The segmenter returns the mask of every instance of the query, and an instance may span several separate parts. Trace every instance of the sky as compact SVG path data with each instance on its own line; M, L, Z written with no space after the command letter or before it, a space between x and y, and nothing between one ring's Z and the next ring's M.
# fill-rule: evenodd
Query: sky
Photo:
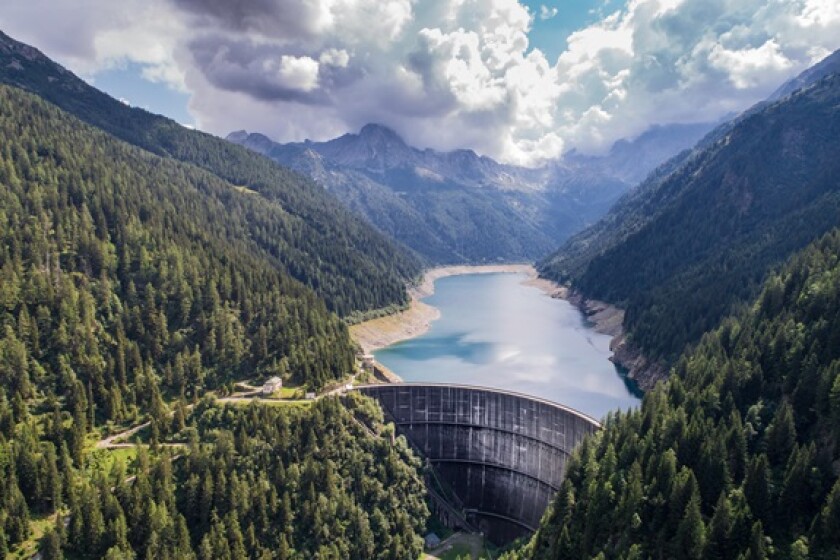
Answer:
M240 129L264 133L278 141L326 140L374 122L391 127L413 145L444 150L467 147L510 164L537 165L571 150L600 154L618 139L633 137L655 124L712 122L761 100L787 80L840 47L840 3L836 0L542 0L279 0L4 0L0 5L0 28L12 37L35 46L94 85L132 105L164 114L183 124L221 135Z

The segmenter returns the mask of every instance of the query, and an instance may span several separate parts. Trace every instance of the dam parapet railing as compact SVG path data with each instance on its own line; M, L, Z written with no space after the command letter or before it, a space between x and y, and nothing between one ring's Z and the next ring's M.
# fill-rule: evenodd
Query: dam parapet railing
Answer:
M547 506L565 477L567 459L583 438L599 429L600 425L596 420L567 406L531 396L492 388L448 384L401 383L359 386L355 389L377 400L399 434L404 435L415 449L421 453L437 474L456 495L469 522L494 541L505 542L534 530Z

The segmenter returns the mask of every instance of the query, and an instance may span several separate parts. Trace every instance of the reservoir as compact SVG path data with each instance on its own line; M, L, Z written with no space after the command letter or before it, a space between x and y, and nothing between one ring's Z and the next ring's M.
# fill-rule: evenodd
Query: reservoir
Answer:
M422 301L440 310L441 315L425 334L375 351L376 359L408 382L433 382L485 386L527 394L557 402L599 419L609 411L635 407L639 402L639 394L610 361L610 336L595 332L580 311L565 300L551 298L539 288L525 284L526 275L514 273L452 275L435 281L435 293Z

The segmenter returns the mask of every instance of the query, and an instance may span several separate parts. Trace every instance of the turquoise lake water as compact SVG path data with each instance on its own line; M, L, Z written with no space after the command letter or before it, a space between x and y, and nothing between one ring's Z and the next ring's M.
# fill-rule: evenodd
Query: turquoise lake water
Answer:
M451 276L435 281L435 294L422 300L439 309L442 315L425 335L390 346L375 352L376 359L409 382L436 382L486 386L519 392L555 401L600 419L609 411L634 407L639 403L637 393L608 359L610 337L593 331L581 313L567 301L551 298L538 288L524 285L525 275L512 273Z

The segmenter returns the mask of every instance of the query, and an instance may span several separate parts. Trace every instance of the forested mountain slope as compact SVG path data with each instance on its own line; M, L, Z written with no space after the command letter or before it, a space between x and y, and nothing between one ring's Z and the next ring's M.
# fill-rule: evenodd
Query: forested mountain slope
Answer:
M838 477L840 430L840 231L835 230L796 255L779 273L770 276L755 304L704 337L696 349L680 358L669 379L645 395L641 409L609 418L603 430L584 444L570 464L568 476L533 541L516 557L532 559L583 558L631 558L732 559L795 558L836 559L840 554L840 484Z
M809 68L796 77L786 82L768 97L768 101L777 101L799 90L812 84L826 76L840 72L840 50L838 50L810 68Z
M148 153L83 123L32 94L0 84L0 326L0 557L32 534L31 518L47 528L69 515L66 533L48 533L44 551L60 542L77 558L134 558L130 550L149 558L246 558L286 549L283 558L344 557L357 547L377 558L415 558L426 509L410 454L368 433L335 402L319 404L310 412L219 411L208 403L197 408L194 430L186 429L187 403L238 378L275 375L316 389L353 369L353 351L346 326L313 291L288 274L278 242L283 228L294 227L280 206L197 167ZM149 442L195 440L182 461L140 459L128 483L124 470L110 474L88 458L103 427L128 426L149 418ZM336 476L359 482L351 488L336 484Z
M653 359L672 359L733 310L733 305L753 297L768 271L794 252L839 223L840 208L840 77L829 76L799 93L745 115L720 139L649 180L633 195L627 197L598 225L569 242L559 253L541 264L542 275L569 283L588 297L605 300L626 308L625 324L632 342Z
M0 85L0 185L0 291L3 308L3 385L9 399L28 398L39 392L62 394L73 389L75 377L94 398L100 419L118 419L147 399L154 398L150 376L166 372L167 390L190 395L244 375L281 372L317 387L352 368L352 350L345 327L309 289L290 276L274 253L273 230L286 226L282 210L197 168L148 154L79 122L31 94ZM255 231L262 231L265 239L255 238Z
M284 560L337 559L416 560L422 551L422 534L428 514L419 462L402 438L391 441L392 431L382 423L381 412L373 402L353 394L346 403L327 398L308 407L236 406L220 407L205 399L187 416L173 417L171 430L175 443L152 452L140 447L129 471L118 458L110 469L75 464L52 439L37 442L35 421L19 424L11 441L0 440L2 484L0 490L0 555L5 558L29 533L30 510L39 521L55 519L55 510L66 520L66 528L47 527L39 549L44 560L60 558L124 560L143 558L182 560L219 560L274 559Z
M160 156L193 164L232 184L255 193L256 199L274 203L269 205L282 210L282 218L266 230L254 229L251 235L273 246L274 255L292 276L314 289L326 302L329 309L343 316L406 302L404 283L420 274L420 264L415 256L399 247L345 209L341 204L313 182L250 151L210 135L188 129L170 120L124 104L95 89L30 46L17 42L0 32L0 81L31 91L77 117L119 138Z

